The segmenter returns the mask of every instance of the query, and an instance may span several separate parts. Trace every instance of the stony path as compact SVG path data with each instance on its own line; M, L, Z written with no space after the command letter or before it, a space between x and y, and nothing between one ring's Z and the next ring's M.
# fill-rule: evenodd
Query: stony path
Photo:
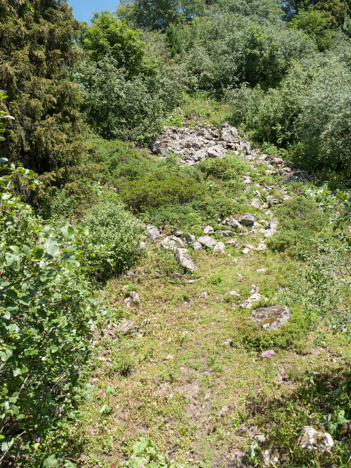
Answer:
M280 466L279 453L266 447L269 435L256 425L257 400L263 409L270 398L287 402L296 387L290 377L296 369L303 372L325 362L328 357L323 350L312 349L303 355L287 349L278 350L273 360L263 358L259 347L265 346L265 331L278 329L290 319L290 311L283 302L287 267L285 258L272 254L266 247L266 240L279 228L274 212L278 205L289 199L289 180L308 177L304 172L296 172L280 159L261 154L240 138L235 128L225 125L220 131L212 127L168 128L155 144L153 150L166 156L170 152L178 154L186 165L193 165L205 158L224 157L228 149L244 155L254 169L264 166L267 176L276 176L276 183L254 183L249 174L243 178L243 183L254 189L255 197L250 200L252 212L217 220L222 229L215 231L212 226L205 226L202 237L177 231L167 235L155 226L148 226L148 258L137 268L109 285L105 296L116 313L115 320L97 341L98 363L92 383L97 389L87 406L83 426L88 439L81 466L119 466L120 461L128 457L129 449L139 437L147 437L156 442L160 450L184 466L221 467L252 466L244 455L249 446L260 445L264 447L260 466ZM262 343L257 345L258 329Z

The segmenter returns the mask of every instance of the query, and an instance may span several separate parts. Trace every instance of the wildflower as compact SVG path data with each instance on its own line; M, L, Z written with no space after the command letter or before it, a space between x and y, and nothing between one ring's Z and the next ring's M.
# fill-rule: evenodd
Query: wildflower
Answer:
M275 356L275 354L274 350L270 350L263 352L261 356L263 358L269 358L273 356L274 354Z

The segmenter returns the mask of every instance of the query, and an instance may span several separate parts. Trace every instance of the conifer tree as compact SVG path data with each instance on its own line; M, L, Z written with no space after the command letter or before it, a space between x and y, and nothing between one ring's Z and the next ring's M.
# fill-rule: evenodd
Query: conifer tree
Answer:
M6 140L0 149L1 155L40 173L50 173L58 181L62 181L67 175L68 168L76 163L82 148L81 121L79 110L80 99L77 86L68 80L67 75L68 69L76 60L73 41L79 30L79 23L73 18L72 11L65 0L0 0L0 90L6 92L7 97L5 110L15 118L8 127Z

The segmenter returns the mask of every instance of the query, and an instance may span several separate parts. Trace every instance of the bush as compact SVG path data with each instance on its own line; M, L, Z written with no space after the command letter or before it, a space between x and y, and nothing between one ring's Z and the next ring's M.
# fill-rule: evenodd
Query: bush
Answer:
M274 251L281 252L286 251L291 255L304 258L317 248L324 233L328 228L329 220L313 199L300 196L285 202L277 211L277 215L280 223L279 230L267 243L268 247Z
M85 264L85 268L88 274L100 280L106 280L113 276L121 273L135 264L141 254L139 242L143 227L140 222L124 209L118 198L113 193L107 194L100 203L93 208L90 212L83 220L81 224L83 231L81 235L81 239L84 251Z
M186 178L176 174L167 175L162 171L158 171L151 175L147 175L137 180L125 182L120 189L120 194L123 201L135 212L149 212L161 207L177 204L187 203L199 198L203 191L203 187L192 177Z
M103 137L109 139L115 138L132 141L139 143L150 142L159 134L162 129L164 116L169 111L179 102L182 88L182 82L171 79L166 73L163 75L159 73L150 76L142 74L129 78L123 70L118 67L118 62L112 57L108 56L96 63L85 63L74 75L76 81L80 84L84 99L83 107L87 115L88 123Z
M300 161L309 168L316 169L328 168L337 171L346 171L346 175L350 175L351 159L351 74L345 66L335 61L331 61L316 74L309 93L302 101L302 111L296 122L296 130L298 137L301 141L300 154Z
M9 193L1 180L0 211L0 272L1 276L0 297L0 412L2 421L0 466L42 466L42 447L49 431L55 431L59 420L71 410L80 382L80 377L90 351L92 332L91 324L96 315L96 306L92 299L92 288L83 275L81 253L73 227L67 226L58 234L49 226L44 227L42 221L34 215L31 208Z

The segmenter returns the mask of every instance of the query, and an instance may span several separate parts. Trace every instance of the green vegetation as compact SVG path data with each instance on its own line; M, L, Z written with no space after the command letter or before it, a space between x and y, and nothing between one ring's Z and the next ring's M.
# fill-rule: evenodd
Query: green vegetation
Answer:
M0 87L8 96L4 109L15 118L8 127L6 140L1 146L0 155L39 173L47 173L47 179L60 184L67 179L70 168L78 163L80 154L84 148L84 141L81 134L82 128L82 120L78 110L81 100L77 85L68 79L68 69L77 59L77 54L74 50L72 41L79 33L79 26L66 2L36 0L32 2L18 2L18 0L1 0L0 5L1 26L0 31L0 60L2 64L0 74Z
M265 465L298 468L350 467L351 460L350 309L351 199L349 195L351 170L351 0L123 0L115 12L96 12L90 25L77 23L66 0L0 0L0 466L35 468L139 466L162 467L261 466L268 449L280 458ZM209 141L227 151L224 157L212 157L187 165L174 153L155 154L154 142L165 125L212 132ZM266 331L252 317L253 309L280 304L289 307L290 319L281 329ZM329 451L303 449L299 441L304 426L318 427L332 435L336 445ZM259 156L245 143L222 142L221 126L227 121L264 153L286 160L294 169L287 178L283 161ZM171 242L186 248L199 269L191 274L176 259ZM185 240L206 235L220 248L205 248ZM150 242L148 223L160 229L162 241ZM257 217L252 228L236 222L247 212ZM188 141L194 153L200 148Z

